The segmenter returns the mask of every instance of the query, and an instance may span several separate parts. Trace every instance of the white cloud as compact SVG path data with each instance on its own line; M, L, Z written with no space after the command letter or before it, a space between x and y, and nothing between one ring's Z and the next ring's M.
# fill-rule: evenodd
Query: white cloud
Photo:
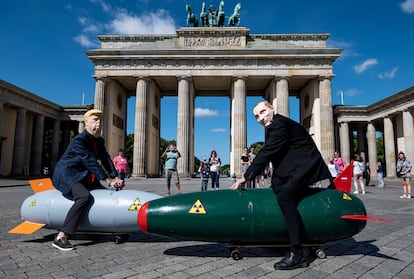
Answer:
M219 115L218 111L208 109L200 108L195 108L195 117L214 117Z
M366 60L362 63L354 66L354 71L359 74L363 73L365 71L369 68L379 63L379 61L377 59L373 58Z
M339 41L331 39L328 39L327 43L327 47L332 48L338 48L343 50L341 54L340 58L343 58L351 56L356 56L356 54L354 54L354 52L352 48L352 44L344 41Z
M227 131L227 129L225 128L215 128L211 129L211 132L216 133L223 133Z
M176 29L174 21L165 10L159 10L155 12L150 12L147 14L140 16L130 15L125 11L122 10L116 14L114 19L110 23L106 25L107 29L110 33L119 34L176 34Z
M413 13L414 13L414 0L406 0L400 4L401 9L406 13L410 14Z
M344 91L344 95L352 97L355 96L360 95L364 93L364 91L359 89L353 88L352 89L348 89Z
M79 43L82 46L88 48L93 47L97 47L98 45L98 44L89 39L86 35L81 34L73 38L75 42Z
M96 3L100 5L103 11L104 11L108 13L112 10L111 5L102 0L90 0L91 3Z
M64 9L65 9L70 12L72 12L72 6L69 4L65 6Z
M103 0L90 0L93 4L98 4L105 13L109 15L110 19L106 22L100 22L90 17L81 16L77 19L82 27L82 33L73 39L84 47L98 46L99 44L92 42L99 34L176 34L176 28L174 20L166 10L158 10L154 12L148 12L143 15L139 16L130 13L125 9L117 7L112 7Z
M378 76L379 79L393 79L395 77L398 70L398 67L393 68L391 71L388 72L380 73Z

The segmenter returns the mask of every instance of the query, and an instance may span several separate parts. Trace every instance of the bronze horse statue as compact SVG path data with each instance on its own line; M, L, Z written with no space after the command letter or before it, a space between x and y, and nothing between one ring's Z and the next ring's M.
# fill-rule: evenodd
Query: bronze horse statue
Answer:
M224 26L225 18L224 5L224 1L221 1L219 5L219 10L217 16L218 19L217 24L218 27L222 27Z
M194 27L198 27L198 20L194 13L192 12L191 7L190 5L186 5L186 10L188 15L187 16L187 24L188 26L191 25Z
M200 14L201 26L204 27L208 26L208 19L206 11L206 5L204 1L202 4L202 10Z
M239 3L237 3L234 9L234 10L233 14L229 17L228 22L228 26L239 26L240 22L240 14L241 4Z

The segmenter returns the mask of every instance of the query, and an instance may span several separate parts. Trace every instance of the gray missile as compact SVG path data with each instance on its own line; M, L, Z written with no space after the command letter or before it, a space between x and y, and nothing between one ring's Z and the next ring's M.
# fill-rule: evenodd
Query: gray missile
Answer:
M161 196L151 193L142 191L125 189L120 191L101 189L90 191L93 198L90 206L79 224L78 231L83 232L122 233L136 232L140 230L137 219L138 212L140 208L145 202L156 199L161 198ZM49 179L41 179L39 180L31 180L30 182L35 194L26 198L21 207L21 217L25 221L8 232L10 233L25 234L31 234L43 227L54 229L60 229L69 210L74 202L64 197L61 192L55 189Z

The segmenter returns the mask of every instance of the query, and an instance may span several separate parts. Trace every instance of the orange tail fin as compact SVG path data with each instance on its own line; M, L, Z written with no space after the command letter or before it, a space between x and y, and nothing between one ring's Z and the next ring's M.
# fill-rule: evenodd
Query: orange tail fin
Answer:
M44 178L40 179L28 180L31 186L34 193L36 193L48 190L55 190L55 187L54 187L50 178Z
M13 234L31 234L35 232L45 226L45 224L36 223L25 221L23 222L14 228L8 231L8 233Z
M351 162L343 171L338 177L337 176L333 182L335 186L336 189L347 193L350 193L352 183L353 169L353 161L351 161Z

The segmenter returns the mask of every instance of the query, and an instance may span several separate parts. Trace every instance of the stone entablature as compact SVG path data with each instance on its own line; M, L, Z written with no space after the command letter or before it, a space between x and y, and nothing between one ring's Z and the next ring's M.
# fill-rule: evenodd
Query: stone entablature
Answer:
M19 107L23 107L34 113L43 115L54 118L59 118L59 114L63 111L63 107L59 105L53 103L36 95L14 85L4 81L0 79L0 99L8 106Z
M391 116L395 114L398 114L405 110L410 110L414 111L414 86L409 88L387 98L368 106L336 106L334 109L334 113L338 123L345 122L372 122L376 120Z
M187 27L177 29L176 35L102 35L98 37L101 42L101 50L110 49L146 50L163 49L207 49L210 51L216 49L230 49L228 50L255 48L256 50L263 49L309 48L326 48L326 44L329 34L257 34L249 35L249 29L241 27L224 27L220 28L212 27L197 28Z

